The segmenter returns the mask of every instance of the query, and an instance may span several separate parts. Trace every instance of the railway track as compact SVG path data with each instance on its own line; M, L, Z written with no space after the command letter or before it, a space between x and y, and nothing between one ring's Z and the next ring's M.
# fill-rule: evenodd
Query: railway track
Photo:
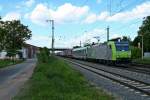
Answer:
M148 66L144 67L144 64L143 67L139 66L136 66L136 64L118 64L114 66L110 65L106 65L109 67L120 69L126 70L139 73L146 74L150 75L150 67L146 67ZM93 63L99 64L101 63L94 62L90 62ZM72 59L74 58L70 58L68 59ZM104 65L106 64L102 64L100 65ZM89 61L84 61L87 62Z
M146 74L150 75L150 68L146 67L140 67L135 65L129 64L117 64L119 65L113 66L110 67L116 67L117 66L117 68L123 69L135 72L140 73Z
M148 83L147 83L134 79L128 77L115 73L103 70L104 69L100 69L90 65L81 63L74 61L72 61L65 59L66 60L69 62L82 68L92 72L96 74L111 80L116 82L127 87L131 89L133 89L138 92L144 95L149 97L150 99L150 84Z

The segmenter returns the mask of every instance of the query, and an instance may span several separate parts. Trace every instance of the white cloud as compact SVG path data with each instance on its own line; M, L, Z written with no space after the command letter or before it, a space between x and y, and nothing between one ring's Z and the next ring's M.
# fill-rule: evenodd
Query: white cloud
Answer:
M136 19L140 18L141 20L142 18L147 16L150 15L150 9L149 11L150 7L150 2L146 2L140 5L138 5L130 11L121 12L114 15L113 16L109 16L109 12L103 11L105 12L100 12L102 13L95 15L97 14L92 14L92 17L91 15L87 16L87 18L83 21L87 23L92 23L98 21L127 21ZM89 21L86 20L88 19Z
M31 13L26 14L26 18L27 16L33 23L43 25L45 24L47 19L50 19L50 11L46 6L42 4L38 4L35 8Z
M101 13L99 14L101 15L97 15L93 13L94 14L89 14L83 22L86 23L92 23L96 21L105 20L109 17L108 14L108 12L103 12Z
M21 19L21 14L17 12L10 12L6 14L7 15L3 17L2 20L6 21L7 20L11 21L12 20L16 20Z
M75 46L80 44L80 40L82 44L86 43L87 42L91 42L89 43L96 42L98 41L93 37L95 37L99 36L100 37L100 41L103 42L105 40L106 34L105 36L106 31L103 29L94 29L88 32L86 32L82 35L78 37L76 37L73 39L71 39L68 43L70 44L68 44L70 47Z
M26 2L24 2L27 7L31 7L35 2L35 0L26 0Z
M73 4L67 3L59 7L58 8L56 11L51 11L51 15L52 17L60 22L63 21L73 21L78 20L86 14L87 14L88 10L89 10L88 6L79 7L75 6L71 5Z
M82 19L88 12L89 11L89 7L88 6L78 7L73 5L69 3L65 3L64 5L59 6L56 10L50 9L45 5L44 4L40 4L36 5L36 6L32 12L27 15L29 15L29 19L31 19L31 21L37 24L45 24L45 20L48 19L54 19L56 23L57 22L60 23L65 22L69 22L78 21Z
M72 48L73 46L80 45L80 40L83 46L84 43L90 42L90 43L94 42L96 43L97 41L98 40L93 37L100 37L100 42L102 42L106 41L106 30L102 29L96 29L98 28L94 29L88 32L85 32L84 34L77 37L71 38L69 40L61 37L55 36L55 43L54 47L59 48ZM27 43L42 47L46 47L45 46L49 48L51 48L51 38L50 36L35 34L34 33L31 39L32 40L28 40ZM111 37L110 37L111 39L114 38L122 36L120 34L112 33L111 32Z
M133 9L130 11L123 12L115 14L114 16L108 17L108 19L106 20L111 21L116 21L120 20L121 22L121 20L128 21L126 20L131 20L139 18L142 18L146 16L150 15L150 9L149 11L150 7L150 2L146 2L142 4L137 6Z
M105 20L109 17L109 13L105 11L101 13L99 13L101 14L97 16L97 20Z
M95 40L94 37L99 36L100 36L101 42L105 40L104 36L106 35L105 32L106 34L105 30L101 29L94 29L88 32L86 32L82 35L74 38L72 38L70 40L63 38L62 38L55 36L55 47L58 48L72 48L72 47L80 44L80 40L82 43L82 44L86 42L88 41L86 40L90 40L91 44L93 42L97 42L96 38ZM34 33L32 37L31 40L29 40L26 42L37 46L43 47L45 46L50 48L51 46L51 38L50 36L35 34Z
M110 38L111 39L118 38L119 37L123 37L121 35L117 34L112 34Z
M26 41L27 43L35 45L41 47L46 47L51 48L51 39L53 39L49 36L36 34L33 34L31 39ZM62 40L58 37L55 36L55 43L54 47L59 48L64 48L67 47L65 48L71 47L67 45L69 45L68 42L69 41Z
M97 18L96 14L90 14L84 21L84 23L92 23L96 21L97 19Z
M46 47L44 46L49 47L50 47L48 40L49 42L50 40L48 36L39 35L37 34L33 34L31 39L26 41L27 43L37 46L42 47ZM41 41L42 41L42 42L41 43Z

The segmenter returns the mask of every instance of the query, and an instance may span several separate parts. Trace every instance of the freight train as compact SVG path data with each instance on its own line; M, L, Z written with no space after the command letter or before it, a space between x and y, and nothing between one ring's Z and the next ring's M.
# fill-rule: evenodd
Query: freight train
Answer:
M61 56L72 57L72 58L86 60L90 61L94 61L106 64L114 64L119 63L130 62L131 58L131 51L129 47L129 43L126 41L108 41L108 42L100 44L93 45L84 47L76 48L71 50L67 50L63 52L62 52Z

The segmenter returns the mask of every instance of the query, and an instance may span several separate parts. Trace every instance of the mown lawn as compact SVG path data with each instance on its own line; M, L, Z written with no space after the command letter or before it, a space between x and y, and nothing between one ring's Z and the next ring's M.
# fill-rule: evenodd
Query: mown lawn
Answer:
M115 98L107 94L101 90L97 89L89 84L85 78L78 72L72 69L67 63L62 60L52 57L48 60L50 61L47 63L38 62L37 66L31 78L20 92L14 99L15 100L112 100Z
M0 68L3 68L8 66L11 65L19 63L23 62L21 61L23 60L18 60L14 61L10 60L0 60Z

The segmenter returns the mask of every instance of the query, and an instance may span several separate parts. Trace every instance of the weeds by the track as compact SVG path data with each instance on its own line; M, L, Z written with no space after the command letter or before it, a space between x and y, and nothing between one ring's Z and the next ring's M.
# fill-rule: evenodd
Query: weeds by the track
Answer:
M146 64L150 65L150 58L145 58L142 60L143 59L138 59L134 61L135 63L140 64Z

